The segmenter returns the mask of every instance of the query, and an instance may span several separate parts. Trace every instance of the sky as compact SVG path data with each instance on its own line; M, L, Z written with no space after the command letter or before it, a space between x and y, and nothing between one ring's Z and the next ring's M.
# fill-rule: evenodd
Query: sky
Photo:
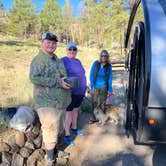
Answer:
M81 8L82 0L70 0L70 2L72 6L73 11L73 15L77 16L81 13L79 13L79 8ZM2 4L3 2L4 8L7 12L11 7L14 0L1 0ZM35 5L37 6L39 12L41 10L44 4L45 0L32 0ZM65 2L65 0L57 0L58 4L62 7L64 6Z

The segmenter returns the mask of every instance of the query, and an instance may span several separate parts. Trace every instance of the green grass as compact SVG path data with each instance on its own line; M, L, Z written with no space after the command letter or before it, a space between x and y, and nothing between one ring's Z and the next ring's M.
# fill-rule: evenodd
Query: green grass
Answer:
M29 40L23 41L25 40L19 40L15 38L11 37L8 37L8 38L0 36L0 107L7 107L23 105L33 106L33 96L32 85L29 79L29 68L31 61L33 58L38 52L40 47L40 43L39 41ZM99 54L100 50L93 48L88 48L78 47L78 56L77 56L81 61L86 70L86 74L88 80L89 77L89 72L92 62L97 59ZM57 49L55 53L60 58L66 55L66 47L64 44L58 43ZM116 56L112 56L112 60L114 58L122 58L117 54Z

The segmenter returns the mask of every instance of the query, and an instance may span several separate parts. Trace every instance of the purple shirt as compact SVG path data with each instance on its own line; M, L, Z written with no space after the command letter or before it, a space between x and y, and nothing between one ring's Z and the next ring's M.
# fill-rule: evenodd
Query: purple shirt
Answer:
M63 62L65 66L67 72L67 76L70 77L77 77L78 79L78 87L76 88L71 88L71 93L77 95L85 95L86 87L86 80L85 71L79 59L75 58L70 58L66 56L61 59Z

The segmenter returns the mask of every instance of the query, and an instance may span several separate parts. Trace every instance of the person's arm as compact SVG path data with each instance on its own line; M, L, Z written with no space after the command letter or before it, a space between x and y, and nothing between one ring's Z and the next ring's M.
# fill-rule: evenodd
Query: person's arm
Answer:
M77 59L79 62L81 67L84 72L85 75L85 70L83 65L81 61L78 59Z
M94 70L96 62L96 60L92 65L90 72L90 89L93 90L94 90L94 77L93 79L94 74Z
M111 94L113 92L112 87L112 66L110 66L109 78L108 83L108 94Z
M80 65L84 73L85 74L81 76L84 77L85 81L86 81L86 85L85 85L87 88L87 83L86 72L84 67L81 61L79 59Z
M45 76L45 69L46 67L45 62L40 62L36 60L38 59L36 59L32 61L30 68L30 79L33 84L42 85L40 86L54 87L52 86L62 87L62 80L60 77L56 78L58 77L53 78L48 76Z
M64 61L62 59L58 61L59 63L59 67L60 71L59 69L60 75L61 78L66 77L67 77L66 67L65 66Z

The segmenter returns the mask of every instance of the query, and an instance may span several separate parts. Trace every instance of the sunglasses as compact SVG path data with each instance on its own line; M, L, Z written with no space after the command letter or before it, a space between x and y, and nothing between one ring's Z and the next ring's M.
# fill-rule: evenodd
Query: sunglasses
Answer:
M77 51L77 48L70 48L67 50L72 51Z
M108 55L107 54L103 54L103 55L100 56L102 57L108 57Z

